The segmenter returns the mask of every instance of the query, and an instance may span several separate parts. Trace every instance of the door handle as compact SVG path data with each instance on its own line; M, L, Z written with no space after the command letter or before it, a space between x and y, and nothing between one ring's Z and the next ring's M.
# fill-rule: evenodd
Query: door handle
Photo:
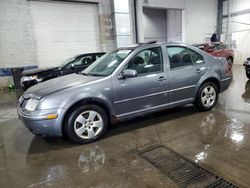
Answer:
M196 69L196 72L199 73L206 69L206 67L203 67Z
M163 81L167 79L163 76L160 76L158 79L158 81Z

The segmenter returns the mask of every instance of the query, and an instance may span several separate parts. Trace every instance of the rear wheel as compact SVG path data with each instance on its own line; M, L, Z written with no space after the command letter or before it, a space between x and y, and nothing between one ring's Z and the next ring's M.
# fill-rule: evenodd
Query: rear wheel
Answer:
M74 142L80 144L82 144L94 141L103 136L107 128L108 122L108 118L106 112L100 107L96 105L88 104L84 105L86 106L79 107L72 111L66 123L66 133L69 138Z
M228 65L228 69L231 70L233 65L233 59L234 58L230 57L227 59Z
M228 64L231 64L232 66L233 62L233 58L231 57L230 56L227 60Z
M211 82L205 82L200 88L197 94L195 103L194 104L196 108L200 111L208 111L212 109L217 104L218 98L218 89L217 85Z

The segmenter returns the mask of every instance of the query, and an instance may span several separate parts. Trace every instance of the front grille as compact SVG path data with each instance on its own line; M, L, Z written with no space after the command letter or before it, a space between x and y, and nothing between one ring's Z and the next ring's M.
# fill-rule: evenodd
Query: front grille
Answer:
M187 159L166 146L156 146L156 147L146 150L140 153L141 156L169 177L181 187L186 188L202 187L211 188L221 187L222 188L237 188L237 186L218 176L212 173L195 163Z

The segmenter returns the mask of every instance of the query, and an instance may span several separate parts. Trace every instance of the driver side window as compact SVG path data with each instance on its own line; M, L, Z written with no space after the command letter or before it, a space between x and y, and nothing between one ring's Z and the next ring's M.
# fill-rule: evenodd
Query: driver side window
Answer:
M76 65L74 66L79 66L90 65L92 62L92 57L90 54L89 56L85 56L75 60L72 64Z
M161 47L154 47L156 48L152 48L144 50L138 53L128 64L126 69L132 69L137 71L137 75L139 76L141 75L154 73L163 71L163 61Z

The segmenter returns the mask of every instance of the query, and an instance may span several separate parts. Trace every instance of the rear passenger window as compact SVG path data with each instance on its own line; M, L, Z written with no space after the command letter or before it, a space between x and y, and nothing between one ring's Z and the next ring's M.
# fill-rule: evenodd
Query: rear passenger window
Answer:
M189 49L192 60L194 64L195 65L205 63L203 56L196 52L190 49Z
M170 67L171 69L176 68L187 66L193 65L192 64L192 60L189 52L187 48L183 47L167 47L168 56L169 56Z

